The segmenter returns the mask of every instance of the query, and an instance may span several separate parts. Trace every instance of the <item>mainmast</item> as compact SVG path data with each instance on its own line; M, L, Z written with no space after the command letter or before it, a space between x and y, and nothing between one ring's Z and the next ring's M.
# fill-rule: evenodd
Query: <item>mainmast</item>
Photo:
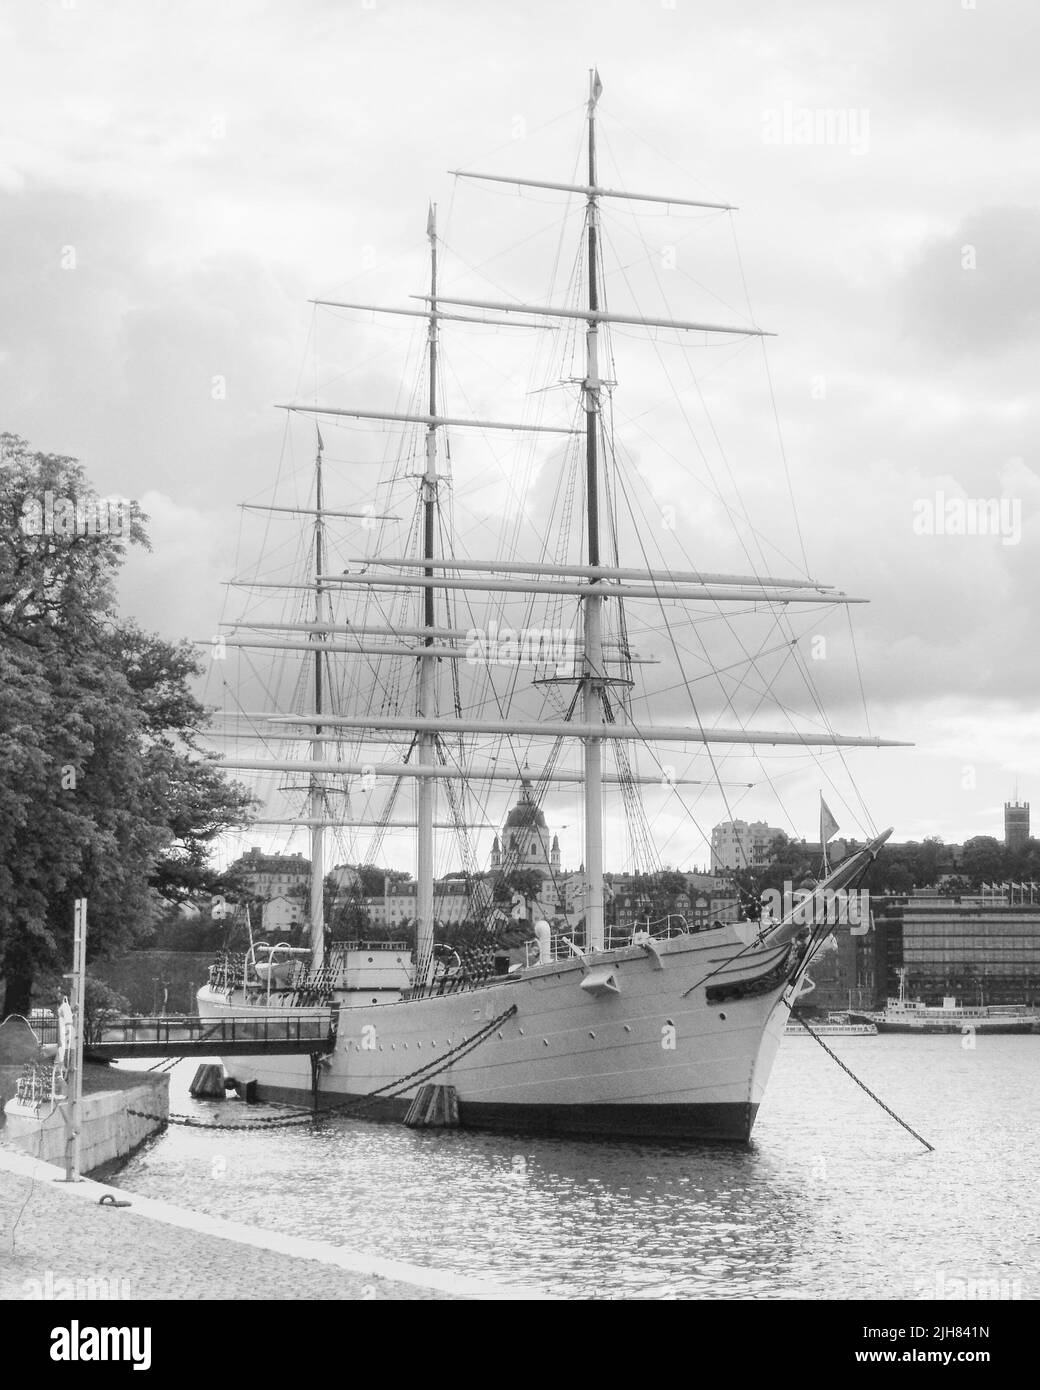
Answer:
M597 70L590 71L590 92L588 104L588 183L587 216L589 317L586 330L585 426L586 436L586 490L589 567L599 567L598 462L597 452L600 409L600 385L598 365L598 319L592 316L598 311L598 235L599 213L597 195L595 131L595 107L602 88ZM589 950L602 950L604 945L603 906L602 739L587 736L584 740L585 805L585 855L588 889L586 897L586 940ZM584 598L584 661L583 710L585 725L602 723L602 596L594 591L600 582L593 579Z
M421 485L424 560L431 561L435 558L435 532L437 493L437 352L438 345L437 288L437 248L435 207L431 202L426 231L430 242L431 274L428 325L429 392L428 399L429 422L426 437L426 466ZM417 798L416 986L426 984L433 957L433 835L436 789L435 779L425 778L418 781ZM436 718L436 659L431 650L435 640L434 588L431 581L422 591L423 654L419 657L417 718L431 720ZM426 727L418 732L418 763L425 764L436 762L436 733ZM430 566L422 571L428 580L433 581L434 571Z
M324 963L325 928L324 913L324 847L325 834L323 797L319 778L312 769L309 786L310 845L311 857L309 908L312 971L318 970ZM314 710L318 717L324 713L322 632L319 625L328 618L323 612L323 589L321 577L324 573L323 462L323 439L318 428L315 467L315 593ZM310 751L312 765L321 762L324 757L322 727L319 723L314 728Z

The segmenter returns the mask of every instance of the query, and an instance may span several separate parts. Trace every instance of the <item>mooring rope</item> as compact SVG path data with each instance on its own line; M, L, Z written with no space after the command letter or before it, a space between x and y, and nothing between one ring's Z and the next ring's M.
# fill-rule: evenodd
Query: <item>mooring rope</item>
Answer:
M168 1124L217 1130L246 1130L288 1128L310 1123L319 1118L354 1108L360 1109L380 1097L393 1098L391 1093L401 1089L407 1089L421 1075L425 1084L482 1043L505 1021L518 1012L515 1003L445 1054L361 1097L355 1097L319 1110L300 1110L297 1114L289 1116L262 1117L248 1123L236 1124L203 1121L191 1116L171 1114L167 1116L131 1109L126 1113Z
M916 1139L930 1152L935 1152L934 1147L897 1114L859 1078L851 1070L822 1039L802 1016L793 1012L789 1003L787 1006L791 1014L848 1076L890 1116Z

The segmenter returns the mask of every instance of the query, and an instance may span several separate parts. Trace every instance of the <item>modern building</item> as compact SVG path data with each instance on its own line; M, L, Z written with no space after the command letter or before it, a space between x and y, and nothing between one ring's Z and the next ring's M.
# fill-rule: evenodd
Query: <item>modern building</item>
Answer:
M952 994L964 1005L1035 1003L1040 1001L1040 904L1009 904L978 896L947 899L916 894L907 900L902 913L902 952L910 994L933 1004Z
M1004 803L1004 832L1005 846L1012 850L1024 848L1030 837L1030 809L1028 801L1020 803L1017 799L1013 802Z
M735 871L747 868L762 868L770 862L772 845L776 837L784 832L763 822L746 822L741 819L721 823L713 827L711 838L712 869L716 871Z
M806 1003L818 1002L832 1008L847 1007L850 989L855 1007L884 1006L885 1000L898 994L900 968L906 966L908 993L932 1005L952 995L963 1005L1040 1003L1040 902L1011 902L992 896L940 897L936 889L917 889L908 894L871 896L871 931L853 938L847 928L837 928L834 934L844 955L821 969L821 979L834 984L837 993L807 996ZM839 981L836 969L844 972Z

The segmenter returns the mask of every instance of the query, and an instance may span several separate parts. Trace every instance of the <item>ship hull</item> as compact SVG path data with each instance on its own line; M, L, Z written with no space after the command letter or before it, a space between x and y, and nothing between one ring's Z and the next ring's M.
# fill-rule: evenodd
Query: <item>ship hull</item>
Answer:
M781 1001L794 995L800 974L797 953L788 945L750 951L731 935L711 932L656 942L652 951L635 946L526 970L520 978L454 994L341 1006L334 1050L314 1068L309 1057L221 1058L226 1071L241 1082L255 1081L258 1098L328 1108L359 1100L431 1062L434 1068L394 1095L366 1102L362 1114L371 1119L402 1117L419 1086L430 1080L455 1087L463 1127L610 1137L677 1138L746 1142L750 1137L788 1013ZM251 1007L242 997L205 987L199 993L199 1013L206 1017L248 1016ZM448 1055L496 1019L502 1023L471 1051L455 1058Z

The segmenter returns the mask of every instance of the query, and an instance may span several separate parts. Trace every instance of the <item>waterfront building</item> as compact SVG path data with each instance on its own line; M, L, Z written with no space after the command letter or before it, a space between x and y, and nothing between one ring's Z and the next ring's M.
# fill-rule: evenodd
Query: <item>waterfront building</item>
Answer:
M372 926L403 928L414 922L416 916L417 886L415 880L393 881L385 879L383 894L364 897L363 905ZM456 924L474 917L467 881L461 878L453 877L434 882L434 920L437 925Z
M265 900L262 905L261 924L264 936L270 940L289 936L305 919L305 899L301 896L289 897L284 894L278 894Z
M995 1004L1034 1003L1040 1001L1040 904L1009 904L978 896L955 900L914 895L903 907L902 954L908 973L908 991L931 1004L953 994L961 1004Z
M230 872L240 877L245 884L249 895L255 898L267 900L279 895L286 895L293 889L299 889L305 892L309 889L310 861L298 852L294 854L269 854L254 846L230 866Z
M711 835L711 865L713 870L732 871L748 868L764 868L772 859L772 846L775 838L785 832L760 821L748 822L741 820L721 822L713 827Z
M864 994L872 978L876 1007L898 994L899 968L907 967L907 992L929 1004L940 1004L945 997L955 996L962 1005L1040 1003L1040 902L1013 902L987 894L940 897L936 889L916 889L912 893L872 898L873 930L860 940L868 943L869 958L859 966Z

